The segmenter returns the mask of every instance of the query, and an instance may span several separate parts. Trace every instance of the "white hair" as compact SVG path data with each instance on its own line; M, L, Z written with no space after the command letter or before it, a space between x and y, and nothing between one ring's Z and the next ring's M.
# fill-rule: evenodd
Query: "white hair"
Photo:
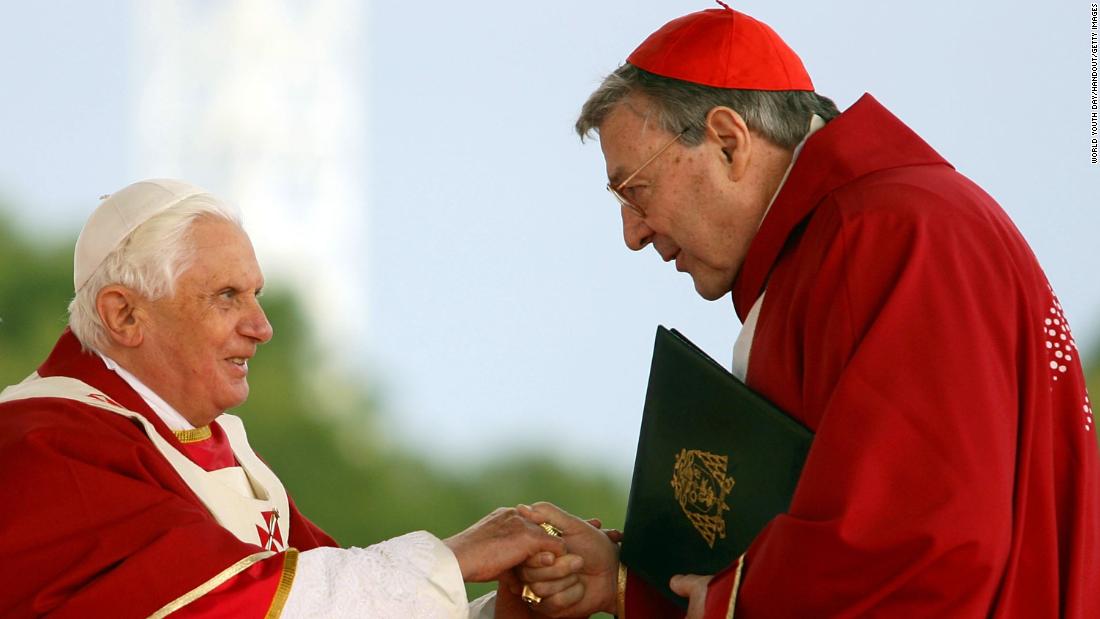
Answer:
M86 350L103 352L109 343L106 330L97 310L96 303L99 292L108 285L120 284L133 290L147 299L154 300L173 294L178 277L190 267L194 254L189 231L199 218L213 218L227 220L241 227L241 217L237 210L210 194L197 194L152 217L135 228L103 261L88 280L76 293L68 308L70 328Z

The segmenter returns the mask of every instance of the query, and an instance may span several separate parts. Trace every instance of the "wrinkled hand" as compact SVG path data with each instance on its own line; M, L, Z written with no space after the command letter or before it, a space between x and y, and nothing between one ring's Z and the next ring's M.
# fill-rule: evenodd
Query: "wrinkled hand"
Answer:
M545 619L544 615L538 613L535 609L542 610L553 607L573 605L582 598L584 590L576 574L561 580L564 586L559 592L546 595L538 605L530 606L522 599L521 594L524 584L513 571L506 571L500 574L494 613L494 618L499 619ZM558 562L567 558L579 560L576 555L567 555L559 557Z
M547 565L539 556L531 557L523 565L530 568L553 567L552 573L564 574L562 578L545 582L538 587L541 600L536 606L530 606L522 597L526 583L520 580L518 576L519 568L500 574L494 616L498 619L545 619L545 615L538 613L575 607L582 599L585 589L577 573L583 565L583 558L575 554L566 554L555 559ZM528 508L520 510L534 521L547 522L545 518ZM603 530L613 543L621 542L621 532L614 530ZM591 519L585 522L598 529L602 526L599 519Z
M550 535L529 518L522 516L516 508L498 508L467 529L443 541L456 556L464 582L486 582L499 579L500 574L528 560L537 565L552 566L556 558L566 554L566 545L562 539Z
M686 575L674 575L670 580L670 587L673 592L689 600L689 606L685 619L702 619L704 614L708 585L713 576L705 576L688 574Z
M549 503L541 502L529 507L521 505L516 510L533 521L548 522L560 529L569 554L550 565L537 565L527 562L517 570L520 579L529 584L533 592L544 599L536 607L537 612L553 617L587 616L595 612L604 611L612 614L616 612L618 560L617 532L605 533L592 523L576 517ZM571 564L569 559L576 555L581 561L580 565ZM572 578L577 578L577 584L568 585Z

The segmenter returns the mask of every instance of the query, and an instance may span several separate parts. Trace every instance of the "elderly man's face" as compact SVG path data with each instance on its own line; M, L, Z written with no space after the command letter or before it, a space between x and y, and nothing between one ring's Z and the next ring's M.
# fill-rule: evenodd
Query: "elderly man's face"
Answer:
M248 361L255 353L258 345L271 339L272 329L256 298L263 285L263 277L247 235L235 223L215 218L200 218L191 227L191 239L195 252L192 264L177 280L174 295L148 303L142 346L143 374L153 374L146 379L148 385L196 426L206 425L221 413L244 402L248 395Z
M708 300L718 299L729 291L763 215L764 205L730 179L722 146L708 138L701 145L690 147L678 142L643 169L622 190L622 195L646 211L644 218L627 208L622 208L624 239L628 247L638 251L650 243L666 262L675 260L677 270L689 273L699 294ZM616 187L675 135L657 127L649 113L651 104L643 97L632 95L615 107L598 129L610 184Z

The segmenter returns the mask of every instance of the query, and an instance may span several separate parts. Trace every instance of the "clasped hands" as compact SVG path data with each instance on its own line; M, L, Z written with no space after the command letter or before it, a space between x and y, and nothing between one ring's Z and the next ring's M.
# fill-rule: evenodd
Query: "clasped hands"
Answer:
M498 509L464 531L444 541L456 555L465 582L499 581L495 615L500 619L546 617L586 617L597 612L616 613L618 604L619 552L620 531L602 530L599 520L582 520L549 503L541 502L530 506L520 505L513 509ZM673 590L690 599L689 617L701 614L709 577L688 575L673 577ZM525 584L542 600L531 606L520 597ZM539 523L549 523L561 531L561 538L547 534Z

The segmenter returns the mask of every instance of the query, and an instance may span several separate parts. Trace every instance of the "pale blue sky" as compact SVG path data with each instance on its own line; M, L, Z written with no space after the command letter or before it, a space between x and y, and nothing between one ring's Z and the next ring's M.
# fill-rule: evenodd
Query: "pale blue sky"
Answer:
M385 391L390 430L448 461L463 462L502 450L543 450L627 474L630 469L655 325L677 327L725 364L739 327L728 298L710 304L695 296L689 279L648 251L635 255L622 245L616 205L603 189L606 179L598 143L580 144L571 127L583 98L651 31L680 14L716 5L702 1L562 1L541 3L373 3L362 26L366 59L369 228L363 231L361 257L368 275L367 340L347 342ZM862 0L850 2L741 2L733 6L771 24L800 53L818 89L844 108L868 90L960 169L998 199L1020 227L1047 271L1083 347L1100 346L1100 243L1100 166L1089 165L1089 3L933 2L898 4ZM131 118L135 109L130 2L5 2L0 27L0 72L5 82L0 104L0 195L24 225L75 232L96 196L134 180Z

